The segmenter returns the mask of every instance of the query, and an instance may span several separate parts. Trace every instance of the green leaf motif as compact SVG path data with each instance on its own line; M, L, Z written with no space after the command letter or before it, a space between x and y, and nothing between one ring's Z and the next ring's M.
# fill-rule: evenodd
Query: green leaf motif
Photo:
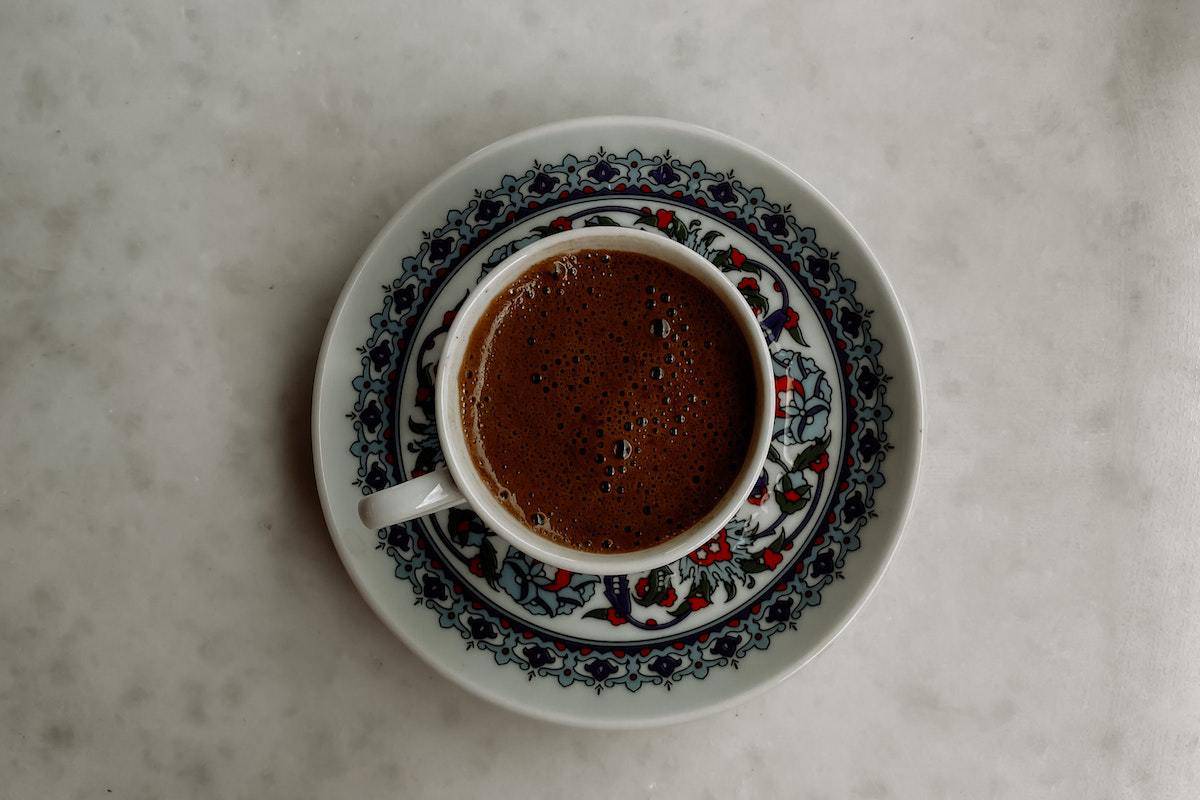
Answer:
M481 545L478 556L480 560L483 576L491 588L496 589L499 575L499 563L496 549L489 539L485 539Z
M798 471L808 466L818 459L827 449L830 442L830 436L827 434L819 440L813 442L806 446L797 456L791 468L792 471Z
M710 247L716 239L722 235L721 231L717 230L713 230L705 234L701 241L702 246L706 248ZM721 254L722 259L725 254Z
M677 218L671 221L669 228L669 235L678 242L683 243L687 240L688 232L687 225Z
M607 621L609 608L596 608L586 611L582 616L585 618L598 619Z
M658 603L667 596L672 587L670 579L671 571L669 567L658 567L651 571L647 577L648 583L647 591L644 597L639 598L634 595L635 602L644 607L649 607Z
M771 567L766 563L765 554L768 550L777 553L782 553L785 543L785 537L781 534L765 548L757 553L745 558L739 559L738 563L747 574L755 574L769 570Z
M798 325L786 331L799 346L805 347L809 346L802 334Z
M584 227L611 226L620 227L620 224L610 217L606 216L598 215L585 220Z
M740 290L747 303L757 312L761 315L766 315L768 308L768 304L766 300L762 295L755 291L750 289Z
M786 470L790 470L792 467L783 460L775 446L771 445L768 452L768 459L772 462Z
M811 495L811 488L804 479L802 474L795 472L784 475L774 490L775 499L781 510L785 513L794 513L804 508L807 504Z
M732 601L736 595L737 591L736 584L731 580L723 581L723 586L726 596L726 602Z
M702 574L700 580L694 584L688 595L681 600L676 607L668 612L672 617L681 617L691 612L690 600L694 598L700 598L710 603L716 587L711 581L707 574Z
M745 573L750 574L754 574L762 572L768 569L763 559L759 557L751 557L739 559L738 563Z

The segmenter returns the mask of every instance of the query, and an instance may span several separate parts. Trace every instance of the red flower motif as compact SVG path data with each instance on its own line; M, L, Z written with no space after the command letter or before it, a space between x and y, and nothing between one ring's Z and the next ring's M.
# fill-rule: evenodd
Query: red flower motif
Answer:
M639 599L644 599L649 591L648 578L642 577L637 580L634 587L634 594ZM669 587L664 597L659 600L656 604L665 607L669 607L675 604L677 600L677 595L674 587Z
M825 471L829 465L829 457L827 452L821 454L810 466L810 468L819 473Z
M655 214L655 223L657 228L661 230L667 230L674 220L675 216L673 211L666 209L659 209Z
M559 568L555 576L555 579L544 587L547 591L555 592L559 591L568 586L572 576L572 572Z
M455 319L457 311L455 310L450 310L445 313L443 317L442 325L445 327L449 327Z
M558 217L549 223L550 228L555 231L564 231L572 229L572 221L566 217Z
M759 292L760 290L758 282L753 278L749 277L745 277L738 282L737 287L740 290L749 290L755 292Z
M618 626L626 623L627 619L614 608L610 607L607 611L606 619L614 626Z
M782 554L770 549L764 549L761 554L765 565L770 569L774 569L782 560Z
M741 252L735 248L731 248L728 257L733 266L740 269L746 261L746 256Z
M805 391L803 385L799 380L785 376L777 376L775 380L776 408L775 413L775 418L783 418L786 416L783 410L783 405L787 402L790 392L796 392L801 397L805 397Z
M690 597L687 601L691 610L693 611L697 611L711 604L708 599L701 597Z
M786 310L786 317L783 326L784 329L789 330L796 328L798 324L799 318L797 313L793 308L789 307Z
M416 392L416 402L424 402L430 399L432 392L431 388L427 386L420 386Z
M784 498L790 502L798 502L801 498L799 492L794 489L784 492Z
M478 577L483 577L483 568L481 560L479 557L473 557L468 563L469 571L474 575Z
M710 564L731 560L732 552L728 543L726 530L722 529L718 535L687 556L699 566L706 566Z

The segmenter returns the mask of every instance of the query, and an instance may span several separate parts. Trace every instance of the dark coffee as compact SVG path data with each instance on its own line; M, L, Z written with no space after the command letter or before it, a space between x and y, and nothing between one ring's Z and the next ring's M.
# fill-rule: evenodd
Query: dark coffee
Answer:
M586 250L539 262L489 305L471 336L459 379L465 434L482 479L506 507L545 537L581 551L623 553L654 546L687 530L711 511L726 495L746 461L754 428L758 393L750 347L724 301L695 278L658 259L629 252Z

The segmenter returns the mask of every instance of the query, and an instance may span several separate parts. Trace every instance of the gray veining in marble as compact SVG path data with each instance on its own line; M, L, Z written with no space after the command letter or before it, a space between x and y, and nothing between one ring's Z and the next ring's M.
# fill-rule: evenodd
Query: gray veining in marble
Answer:
M0 33L0 797L493 797L533 775L548 796L713 797L912 798L1187 798L1200 792L1199 404L1200 5L1166 0L979 3L580 3L470 4L266 2L120 3L2 0ZM880 591L843 638L793 680L735 711L673 729L624 734L565 731L486 706L436 675L385 630L354 591L329 542L314 493L307 423L315 352L338 289L366 244L403 201L458 158L499 137L546 121L600 113L656 114L706 124L762 147L805 174L854 220L888 268L915 326L928 394L927 461L909 535Z

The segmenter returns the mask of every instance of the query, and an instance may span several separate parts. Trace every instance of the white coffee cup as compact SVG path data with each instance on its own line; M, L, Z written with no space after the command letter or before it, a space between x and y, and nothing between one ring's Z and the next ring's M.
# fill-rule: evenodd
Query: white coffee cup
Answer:
M670 563L695 550L720 531L748 497L764 463L771 440L775 400L770 356L762 331L748 304L720 270L694 251L662 235L640 230L607 226L573 230L553 235L511 254L471 291L451 325L437 369L435 415L440 443L447 467L368 495L359 502L359 517L368 528L377 529L456 506L469 505L491 529L528 555L556 567L586 574L612 575L642 571ZM702 282L725 303L739 327L729 334L744 336L748 342L757 383L758 409L747 456L730 489L717 505L694 525L667 541L636 551L610 554L577 550L545 538L501 504L481 478L474 463L462 423L459 376L465 352L475 326L491 301L534 265L546 259L578 251L598 249L633 252L661 259Z

